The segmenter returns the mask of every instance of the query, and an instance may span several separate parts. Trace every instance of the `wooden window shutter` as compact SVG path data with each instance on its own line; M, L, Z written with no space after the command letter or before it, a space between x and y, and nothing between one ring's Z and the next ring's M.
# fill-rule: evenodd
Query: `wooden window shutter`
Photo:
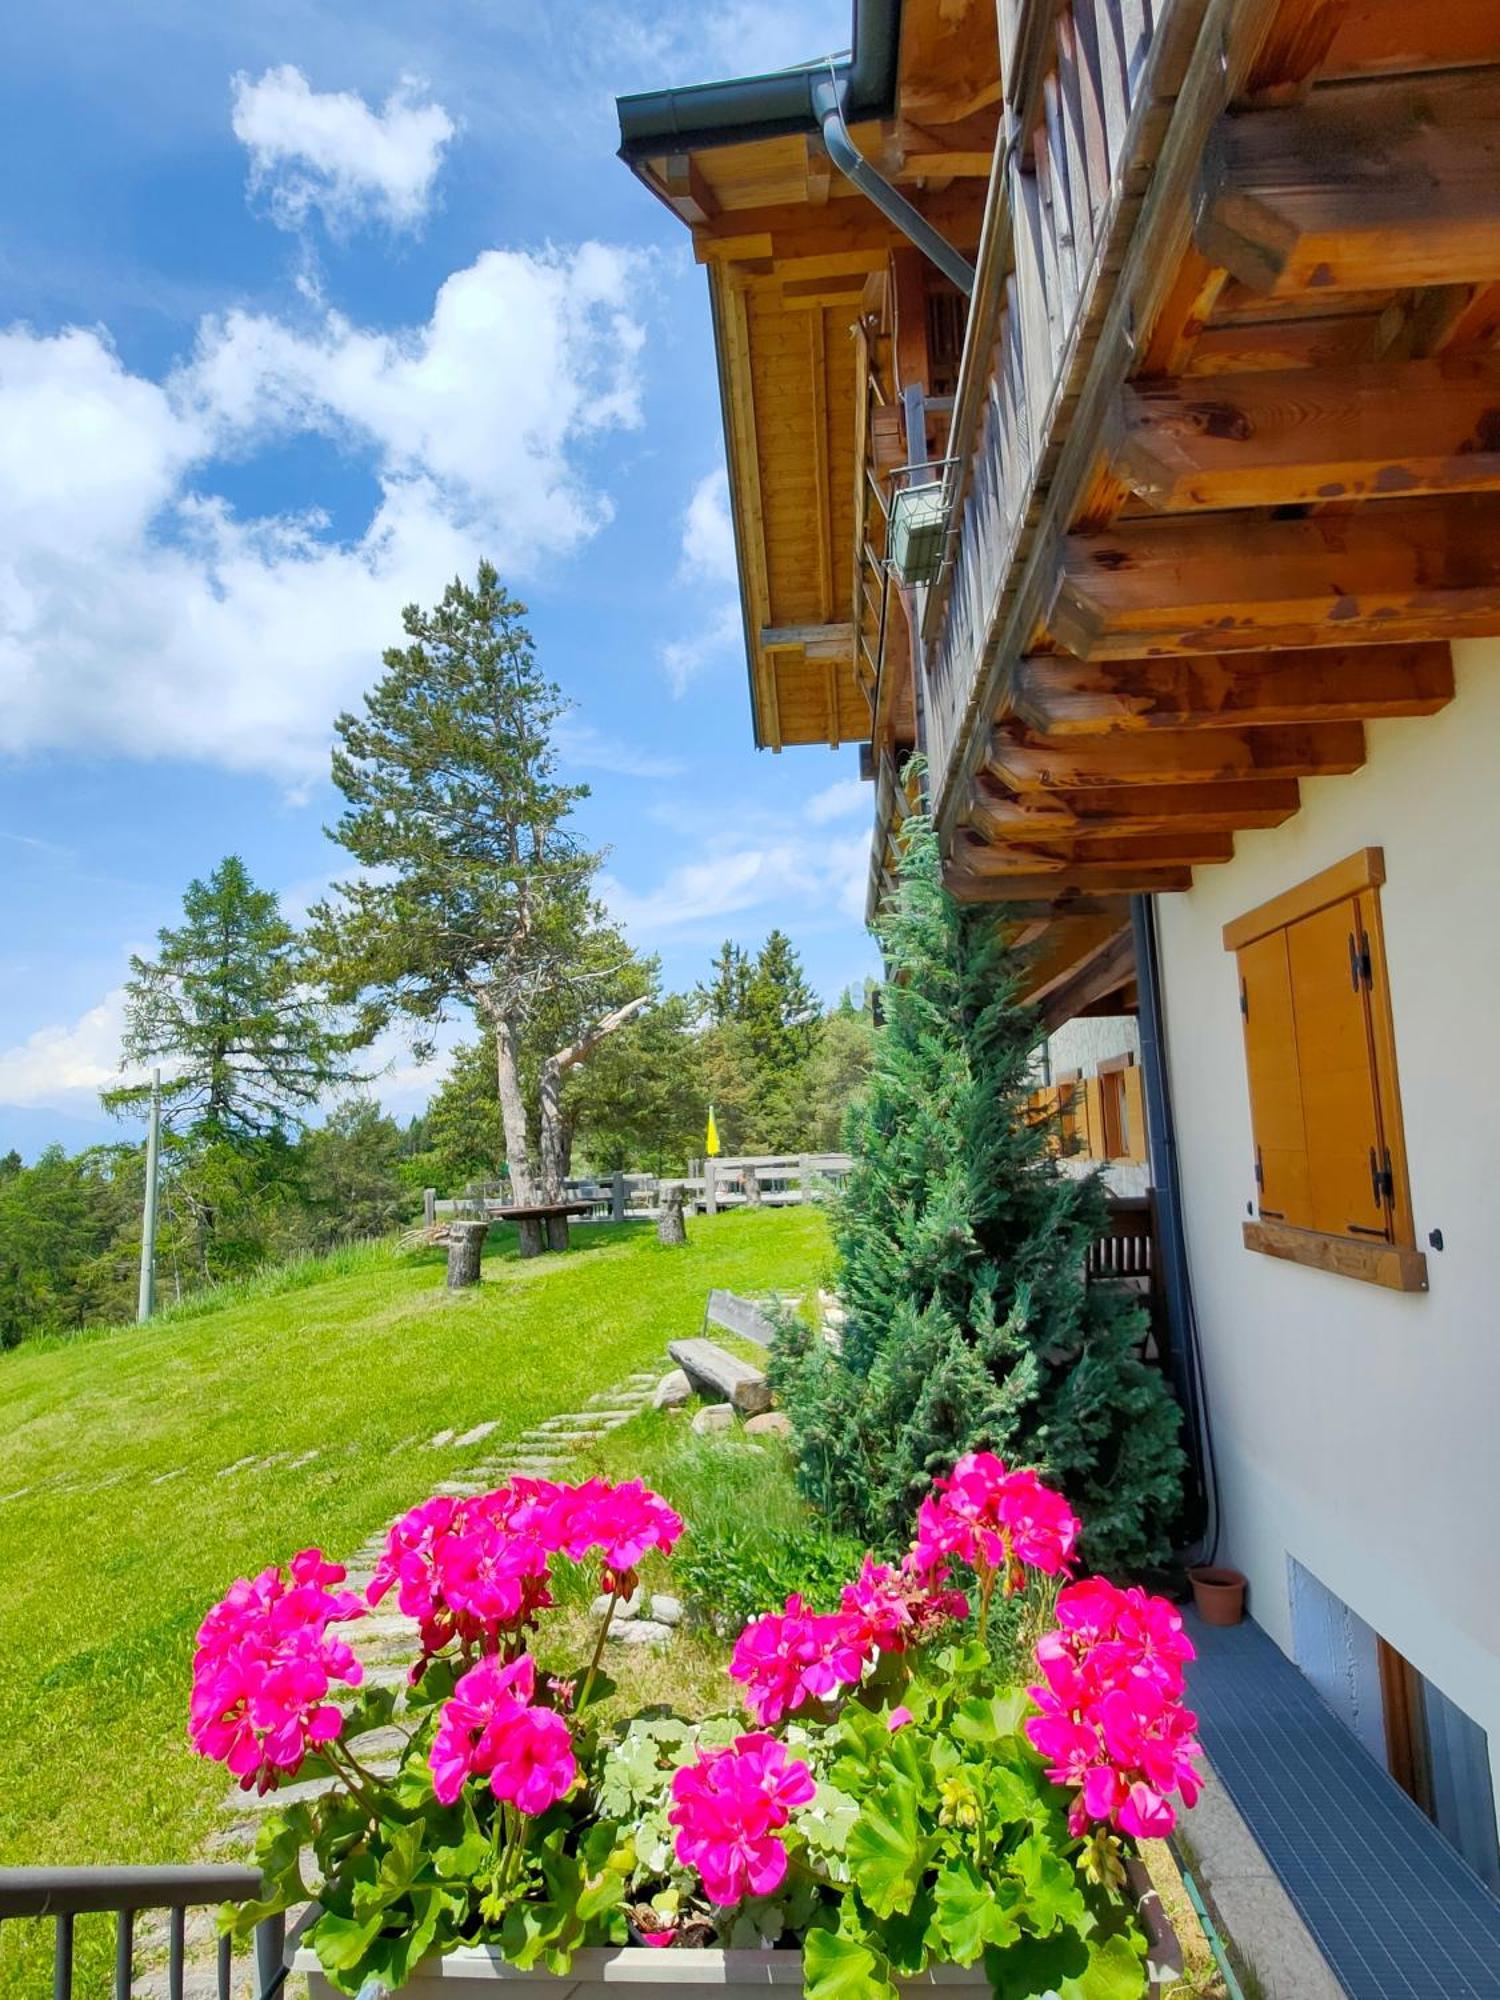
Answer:
M1313 1228L1310 1180L1286 930L1277 930L1244 946L1237 954L1255 1157L1258 1212L1264 1217L1298 1227Z
M1089 1157L1102 1160L1108 1157L1106 1137L1102 1080L1097 1077L1088 1078L1084 1087L1084 1102L1086 1147Z
M1389 1174L1379 1116L1369 1003L1371 977L1368 938L1357 898L1348 898L1289 925L1285 934L1296 1023L1296 1045L1311 1192L1313 1228L1327 1232L1390 1239Z
M1146 1161L1148 1152L1147 1132L1142 1071L1139 1066L1133 1065L1124 1072L1123 1080L1127 1150L1126 1157L1133 1162L1142 1163Z

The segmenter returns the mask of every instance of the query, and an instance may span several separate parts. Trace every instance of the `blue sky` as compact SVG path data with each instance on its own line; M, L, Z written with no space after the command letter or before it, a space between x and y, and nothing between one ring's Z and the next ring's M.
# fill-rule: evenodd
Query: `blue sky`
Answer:
M260 0L207 9L184 0L64 0L13 18L0 92L0 1147L103 1136L96 1092L114 1071L126 959L175 916L184 884L232 850L297 913L338 871L326 757L332 717L369 683L407 600L429 601L486 553L527 604L543 661L578 705L563 740L569 775L592 785L584 830L610 851L607 896L640 947L661 952L669 982L688 985L726 934L752 944L779 921L828 996L875 966L860 920L869 807L851 749L754 753L733 584L705 287L681 228L615 160L614 93L801 61L847 40L848 0L554 0L552 5ZM400 1113L419 1107L431 1085L393 1045L380 1094Z

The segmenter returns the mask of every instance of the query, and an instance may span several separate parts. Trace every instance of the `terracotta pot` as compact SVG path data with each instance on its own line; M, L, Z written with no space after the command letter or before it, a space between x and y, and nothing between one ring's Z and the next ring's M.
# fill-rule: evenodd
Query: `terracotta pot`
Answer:
M1247 1579L1242 1573L1227 1567L1199 1566L1188 1569L1197 1613L1207 1625L1232 1627L1243 1619Z

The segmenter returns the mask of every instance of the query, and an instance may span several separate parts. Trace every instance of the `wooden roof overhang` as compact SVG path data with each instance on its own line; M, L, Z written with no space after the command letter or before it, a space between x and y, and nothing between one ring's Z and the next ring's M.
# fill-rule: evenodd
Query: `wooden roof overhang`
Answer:
M834 166L797 93L828 73L827 60L775 76L621 101L622 154L642 182L688 226L709 282L756 745L862 742L871 736L875 687L862 576L866 537L865 387L870 369L871 309L906 238ZM993 155L999 85L992 7L977 0L865 0L855 7L854 75L872 37L888 54L888 75L867 59L850 129L857 148L952 243L971 256L977 246ZM747 100L764 113L747 127L742 112ZM903 676L896 675L886 697L899 702Z
M1500 631L1500 6L1486 0L1167 0L1151 26L1130 0L1078 0L1033 10L1032 81L1008 71L1017 122L1033 139L1015 161L1010 244L995 248L992 205L959 397L970 396L968 491L953 574L925 607L925 660L934 730L932 787L953 889L1054 935L1052 989L1108 952L1097 925L1123 927L1129 894L1187 889L1198 867L1229 860L1238 831L1278 824L1297 810L1302 780L1359 769L1369 720L1427 716L1452 699L1451 638ZM1147 88L1110 134L1081 23L1137 23ZM1055 369L1041 396L1023 375L1041 354ZM1014 408L1040 413L1024 441L1006 427ZM1011 488L985 512L975 504L986 477ZM987 592L974 584L987 537Z

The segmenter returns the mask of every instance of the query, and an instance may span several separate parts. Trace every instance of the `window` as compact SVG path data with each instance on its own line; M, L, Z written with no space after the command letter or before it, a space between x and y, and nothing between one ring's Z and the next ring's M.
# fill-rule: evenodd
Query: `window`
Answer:
M1224 945L1237 955L1255 1158L1256 1219L1244 1225L1246 1247L1404 1290L1426 1289L1426 1260L1414 1249L1378 894L1384 875L1383 850L1368 848L1224 927Z
M1142 1075L1133 1055L1128 1054L1100 1060L1098 1066L1100 1141L1102 1150L1097 1156L1112 1161L1144 1162L1147 1155Z

